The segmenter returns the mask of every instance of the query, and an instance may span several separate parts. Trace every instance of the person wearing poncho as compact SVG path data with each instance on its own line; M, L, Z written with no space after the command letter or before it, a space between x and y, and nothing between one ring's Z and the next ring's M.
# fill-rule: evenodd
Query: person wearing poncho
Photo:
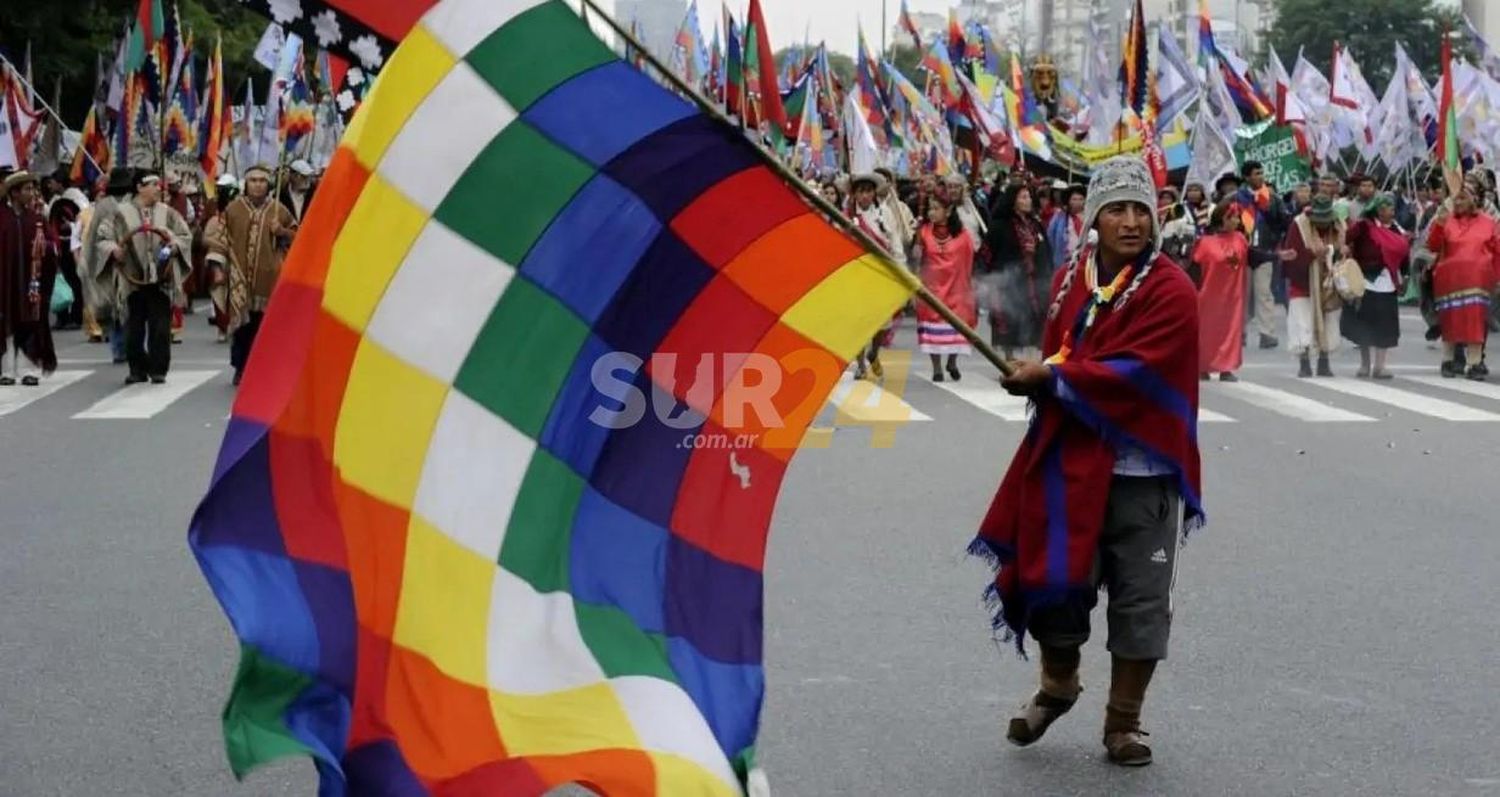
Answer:
M38 386L42 375L52 373L58 365L48 317L50 301L58 266L59 242L50 234L39 203L35 176L24 170L6 176L0 187L0 385Z
M270 170L258 165L245 171L243 193L227 205L223 213L223 221L212 236L205 233L205 244L210 255L229 264L227 305L232 338L230 358L234 371L233 384L238 385L251 353L265 311L280 275L283 258L296 228L296 221L290 210L271 196Z
M1327 281L1334 259L1347 257L1346 226L1337 217L1333 201L1325 195L1316 195L1306 210L1294 220L1282 242L1281 256L1288 285L1287 335L1290 350L1299 357L1298 378L1313 377L1311 354L1317 352L1317 376L1333 377L1329 356L1338 346L1342 301Z
M1362 363L1356 377L1389 380L1393 376L1386 367L1388 353L1398 345L1400 329L1398 299L1411 249L1407 236L1395 222L1396 207L1394 198L1388 193L1378 194L1366 207L1364 218L1351 225L1347 234L1351 254L1360 267L1366 282L1366 291L1353 307L1346 307L1340 321L1341 334L1359 348Z
M115 308L124 315L125 352L129 369L126 384L164 383L170 366L171 324L173 302L182 300L193 235L185 219L162 199L163 187L159 175L144 169L135 176L135 195L131 200L118 202L108 217L99 220L95 231L99 239L97 255L104 263L96 276L98 292L115 291Z
M1103 737L1109 760L1122 765L1142 765L1152 760L1139 725L1143 699L1157 662L1166 657L1178 547L1185 530L1203 524L1196 431L1198 396L1198 303L1191 279L1159 250L1153 179L1143 158L1123 155L1096 166L1088 191L1084 223L1099 236L1057 275L1044 333L1042 362L1017 361L1003 384L1008 391L1031 398L1034 417L969 550L997 569L986 595L991 599L996 630L1022 649L1028 632L1041 647L1041 686L1009 723L1008 738L1018 746L1032 743L1073 706L1080 693L1080 648L1089 636L1089 617L1101 584L1110 591L1108 618L1112 673Z
M1494 219L1479 210L1479 201L1472 183L1466 181L1453 200L1452 211L1442 210L1429 229L1426 243L1437 259L1432 271L1433 291L1443 342L1442 376L1450 378L1464 375L1476 381L1488 378L1484 356L1491 296L1500 262L1500 228Z
M1248 242L1242 231L1242 215L1238 200L1220 200L1212 213L1209 233L1199 239L1194 246L1191 259L1201 277L1199 300L1199 369L1204 380L1212 373L1219 373L1221 381L1234 382L1243 361L1243 340L1246 317L1246 272L1250 259Z

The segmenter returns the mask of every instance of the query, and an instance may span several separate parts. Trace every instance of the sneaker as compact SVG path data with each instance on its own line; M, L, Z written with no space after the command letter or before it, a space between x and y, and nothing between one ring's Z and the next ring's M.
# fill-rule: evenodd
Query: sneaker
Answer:
M1016 746L1027 746L1039 740L1045 733L1052 723L1065 714L1072 708L1076 701L1059 698L1038 691L1020 707L1019 713L1010 720L1007 732L1007 739Z
M1107 751L1109 761L1120 766L1133 767L1145 766L1152 763L1152 751L1143 739L1148 733L1141 729L1107 732L1102 740Z
M1219 377L1219 380L1224 383L1234 383L1239 381L1238 377L1232 372L1222 372Z
M1275 349L1279 347L1279 339L1269 335L1261 334L1259 338L1259 348L1263 350Z

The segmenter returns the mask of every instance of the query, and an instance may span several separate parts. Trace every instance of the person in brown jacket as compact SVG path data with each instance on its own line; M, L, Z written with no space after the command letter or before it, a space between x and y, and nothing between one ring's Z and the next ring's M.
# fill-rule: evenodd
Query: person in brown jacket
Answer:
M205 240L210 256L218 256L229 264L228 315L231 334L231 364L235 371L234 384L238 385L249 358L267 305L280 275L283 258L296 230L296 222L291 212L280 202L271 197L271 172L263 166L249 168L245 174L243 193L228 205L223 212L223 222L211 235L205 230Z

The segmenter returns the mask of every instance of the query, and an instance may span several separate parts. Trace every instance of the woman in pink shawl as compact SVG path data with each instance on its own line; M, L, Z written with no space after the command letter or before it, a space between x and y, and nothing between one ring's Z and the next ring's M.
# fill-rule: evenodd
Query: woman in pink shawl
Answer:
M929 199L928 223L923 225L918 235L920 275L925 287L972 328L977 322L977 310L972 278L974 258L979 245L966 230L946 200L935 196ZM957 330L924 304L917 303L919 350L931 357L934 383L944 381L942 357L946 355L946 374L957 382L961 377L956 356L970 354L970 346Z
M1380 194L1366 206L1363 218L1350 226L1346 239L1352 256L1360 266L1366 281L1366 292L1352 309L1346 308L1340 319L1340 334L1358 347L1362 364L1356 374L1358 378L1391 379L1392 375L1386 368L1387 355L1399 342L1399 322L1398 297L1402 291L1410 248L1408 240L1395 221L1395 202L1389 194Z
M1240 205L1224 199L1211 212L1207 233L1195 243L1190 259L1201 275L1199 294L1199 369L1202 379L1208 379L1211 373L1218 372L1222 382L1238 382L1235 372L1242 366L1247 284L1248 242L1241 230L1242 220Z

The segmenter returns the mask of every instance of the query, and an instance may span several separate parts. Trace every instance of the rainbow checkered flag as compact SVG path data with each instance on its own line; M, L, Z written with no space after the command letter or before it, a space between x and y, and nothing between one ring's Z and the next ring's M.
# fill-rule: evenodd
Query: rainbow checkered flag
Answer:
M849 360L912 294L907 279L834 228L775 173L739 131L709 118L614 55L561 0L445 0L427 12L393 56L341 142L286 263L188 540L240 643L241 661L223 718L226 744L235 775L282 755L312 756L326 794L537 794L576 781L604 794L739 795L754 764L762 694L762 568L771 512L790 458Z

